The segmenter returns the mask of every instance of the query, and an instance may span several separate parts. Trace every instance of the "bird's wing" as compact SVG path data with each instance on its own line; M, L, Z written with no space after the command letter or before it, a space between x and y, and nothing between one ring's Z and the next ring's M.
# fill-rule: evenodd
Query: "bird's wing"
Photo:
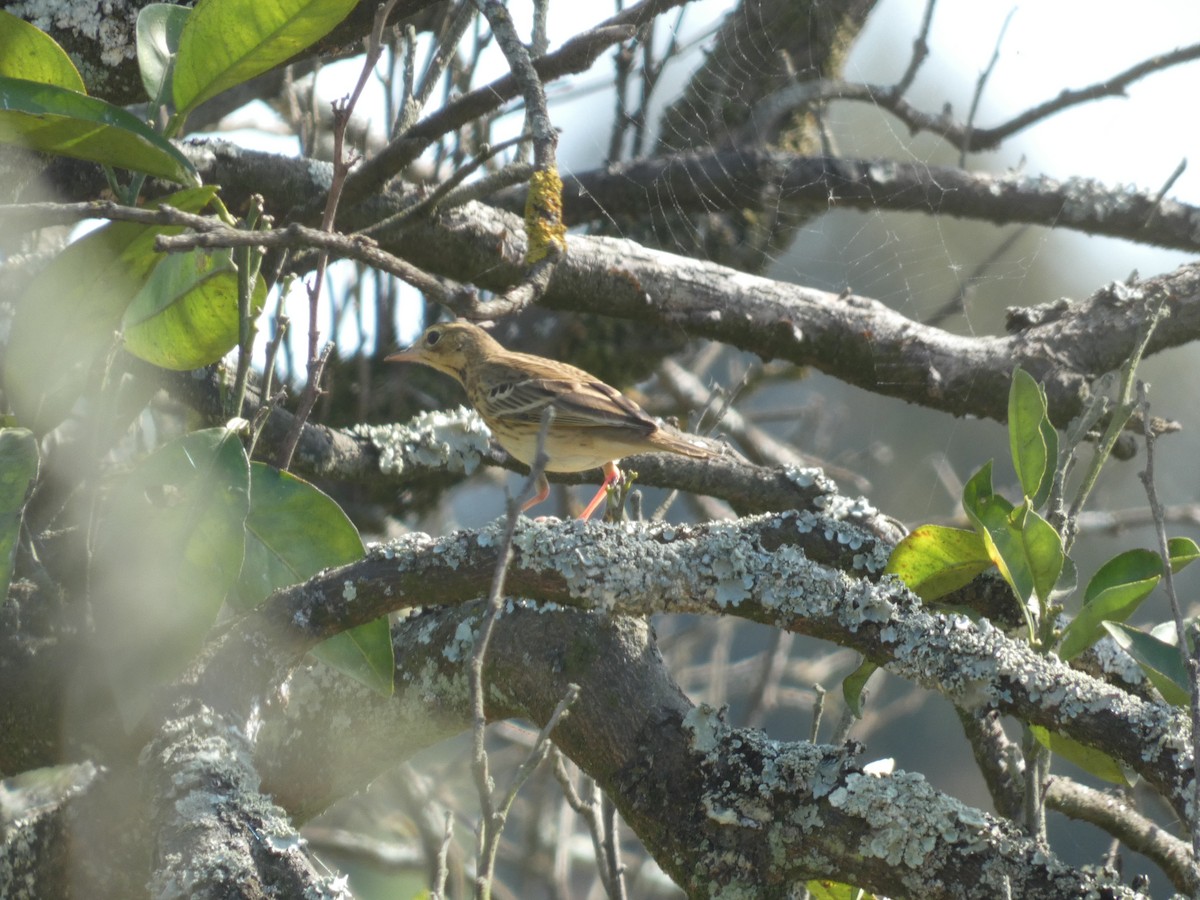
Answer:
M570 427L607 427L626 428L647 434L658 426L637 404L603 382L570 378L534 377L515 376L513 378L493 381L487 391L487 403L494 415L538 425L545 407L554 406L555 424Z

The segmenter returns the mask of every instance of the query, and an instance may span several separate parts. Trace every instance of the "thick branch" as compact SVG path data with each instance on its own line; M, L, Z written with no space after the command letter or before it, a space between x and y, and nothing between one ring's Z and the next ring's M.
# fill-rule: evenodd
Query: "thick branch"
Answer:
M1119 885L1102 885L1040 852L1013 827L933 790L920 775L901 773L881 778L862 774L853 749L769 741L758 731L730 729L712 709L693 707L671 679L643 620L566 610L552 612L518 604L507 609L496 624L486 670L489 719L516 717L545 723L569 682L580 685L580 695L553 735L557 745L601 785L656 859L692 897L740 890L761 897L783 897L793 884L815 877L837 878L895 896L993 898L1008 884L1014 896L1060 898L1106 889L1114 897L1135 895ZM369 777L372 764L382 766L470 726L466 665L482 608L472 605L430 612L396 625L397 691L389 700L347 684L334 703L324 682L313 699L328 710L311 715L314 685L307 686L266 730L279 736L261 749L266 784L292 797L304 791L310 775L325 786L321 757L303 758L340 732L333 715L373 724L364 733L330 748L331 771L344 764L343 750L360 778Z
M1000 224L1017 223L1067 229L1189 251L1200 250L1200 208L1159 197L1155 191L1106 186L1093 179L1038 177L1014 173L999 174L888 160L865 160L799 155L762 149L740 148L641 160L577 174L564 183L564 212L573 225L599 217L649 216L652 224L668 215L723 210L731 213L756 204L767 190L783 204L802 204L811 213L812 207L925 212ZM514 212L523 208L524 190L513 190L496 201Z
M865 573L881 570L887 550L868 551L869 537L853 526L803 512L695 527L520 522L507 586L515 594L586 609L597 608L639 616L662 612L734 615L851 647L893 672L946 695L963 708L995 708L1107 752L1144 777L1184 817L1190 816L1191 760L1187 718L1168 706L1137 699L1008 638L987 623L933 613L893 580L876 583L812 561L858 547L853 569ZM407 606L458 603L484 594L494 566L498 537L492 528L479 533L462 532L437 540L414 534L362 562L333 571L278 594L228 638L233 649L262 630L283 635L294 653L345 629Z

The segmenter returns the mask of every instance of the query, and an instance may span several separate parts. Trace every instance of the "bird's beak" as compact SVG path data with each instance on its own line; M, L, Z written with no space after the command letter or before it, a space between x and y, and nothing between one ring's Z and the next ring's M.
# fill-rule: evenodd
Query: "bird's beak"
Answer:
M395 352L385 357L385 362L421 362L420 352L417 347L411 347L404 350Z

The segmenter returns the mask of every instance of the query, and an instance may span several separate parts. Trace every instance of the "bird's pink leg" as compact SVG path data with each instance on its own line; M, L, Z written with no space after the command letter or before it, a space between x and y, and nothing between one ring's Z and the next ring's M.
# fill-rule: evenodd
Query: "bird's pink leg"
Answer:
M621 473L614 462L610 461L604 464L605 479L597 493L578 518L584 520L588 519L599 505L606 494L608 487L621 478Z
M539 476L538 485L538 493L531 499L522 506L522 511L527 510L545 500L548 496L550 492L550 487L546 476L543 474Z

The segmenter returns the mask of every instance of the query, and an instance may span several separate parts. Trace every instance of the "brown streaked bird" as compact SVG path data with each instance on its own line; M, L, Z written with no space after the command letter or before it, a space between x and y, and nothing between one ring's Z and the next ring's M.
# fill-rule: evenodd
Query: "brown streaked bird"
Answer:
M555 414L549 426L544 447L548 472L576 472L602 467L605 475L603 485L579 517L586 520L600 504L609 486L622 477L616 461L628 455L653 452L670 452L696 458L709 458L717 455L703 439L683 434L653 419L630 398L581 369L547 358L507 350L482 328L464 321L431 325L411 348L385 357L387 361L421 363L453 377L464 387L469 400L503 448L516 459L530 466L535 456L543 411L552 406ZM536 496L523 506L523 511L543 501L549 494L549 483L542 474Z

